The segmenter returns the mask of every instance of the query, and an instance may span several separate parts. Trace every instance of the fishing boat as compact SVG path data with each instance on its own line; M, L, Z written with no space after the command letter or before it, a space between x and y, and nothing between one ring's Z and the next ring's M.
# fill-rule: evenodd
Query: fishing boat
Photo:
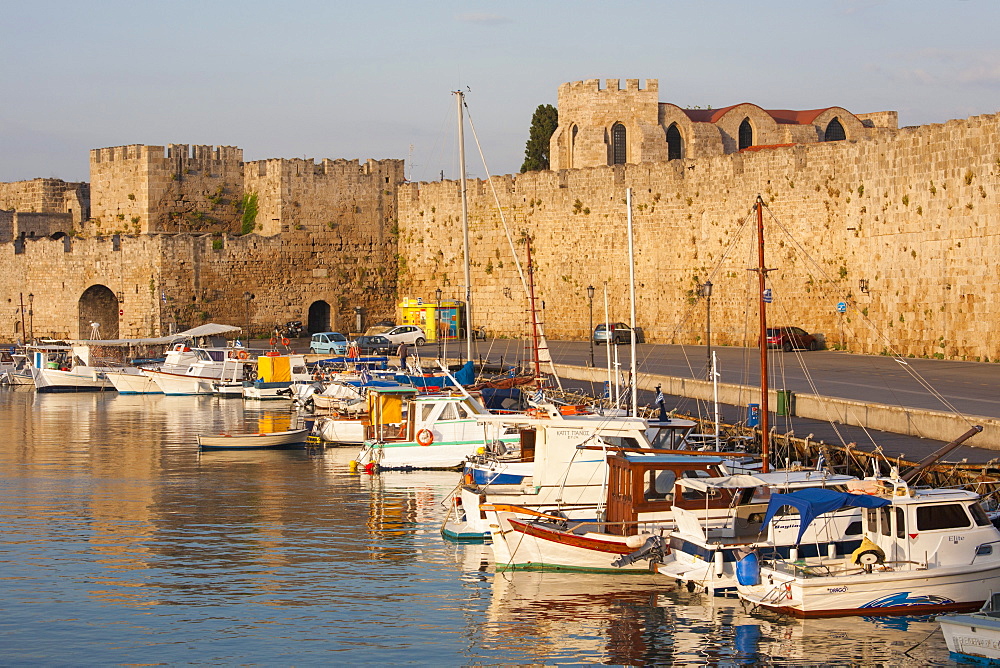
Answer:
M418 389L402 385L378 387L372 385L366 388L364 398L339 407L329 414L317 417L313 429L313 434L325 442L337 445L351 445L360 446L368 439L384 438L387 434L398 434L403 427L407 416L406 411L412 398L418 394Z
M560 514L576 520L593 520L606 492L607 468L605 453L619 447L627 447L637 451L677 447L697 423L676 417L663 422L625 416L607 416L574 408L572 412L551 403L542 403L525 413L480 417L481 422L495 424L518 434L518 442L514 448L505 443L483 442L482 452L469 457L464 468L462 484L450 502L449 513L442 527L443 536L456 540L482 540L490 538L492 519L480 506L485 503L529 508L536 512Z
M134 346L164 344L173 339L124 339L104 341L99 340L85 341L74 341L70 344L32 345L26 347L29 353L31 376L37 392L65 392L114 390L113 386L107 376L108 372L121 371L132 374L140 373L134 368L130 368L127 362L127 351ZM109 355L103 358L99 352Z
M650 571L649 566L636 559L624 563L620 558L643 549L645 554L662 553L666 545L663 537L673 526L673 506L689 508L703 518L723 518L730 499L715 499L704 493L688 492L678 495L673 491L677 480L689 477L718 477L727 473L723 457L715 453L694 454L652 450L648 452L623 452L607 454L607 485L592 485L607 495L599 507L589 509L595 520L571 520L552 512L542 513L530 507L486 502L480 506L490 520L492 547L497 571L532 569L588 571L593 572Z
M307 369L304 355L281 355L276 352L269 352L257 357L257 378L242 385L243 398L257 400L268 400L285 399L292 394L291 387L294 382L308 381L311 377Z
M308 429L302 428L268 433L238 434L198 435L199 447L203 450L246 450L278 448L305 443L308 436Z
M487 443L497 442L513 449L520 442L517 431L498 424L482 424L479 419L491 415L478 397L457 386L457 392L414 396L406 402L406 417L396 434L384 433L375 438L365 440L364 445L354 461L354 465L370 470L460 469L468 456Z
M935 619L939 624L952 659L958 662L1000 664L1000 593L991 593L989 600L978 611L964 614L954 613L939 616Z

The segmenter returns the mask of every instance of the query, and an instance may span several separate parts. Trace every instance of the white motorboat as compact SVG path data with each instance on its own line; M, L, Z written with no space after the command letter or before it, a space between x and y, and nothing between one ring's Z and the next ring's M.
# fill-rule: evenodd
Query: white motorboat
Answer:
M989 599L979 611L963 614L955 613L938 616L936 620L940 626L952 659L961 663L981 663L1000 664L1000 593L992 593Z
M1000 532L993 526L974 493L955 489L914 489L894 471L890 476L864 479L866 495L852 495L884 502L882 507L865 510L862 546L850 555L821 555L791 560L776 558L762 560L759 570L740 578L737 587L740 598L754 606L802 617L858 615L908 615L979 609L993 592L1000 591ZM795 503L806 522L807 506L791 498L802 492L772 497L769 515L777 505Z
M196 357L185 369L175 368L148 369L144 372L149 375L165 395L186 395L213 394L216 390L215 385L221 381L242 381L244 373L244 361L250 357L247 350L239 348L193 348L185 346L184 352L193 352Z

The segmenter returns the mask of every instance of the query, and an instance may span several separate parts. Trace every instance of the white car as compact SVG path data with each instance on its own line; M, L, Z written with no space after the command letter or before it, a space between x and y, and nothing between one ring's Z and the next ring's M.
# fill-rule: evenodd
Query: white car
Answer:
M422 346L426 341L426 336L421 327L409 325L399 325L381 334L390 341L393 345L397 346L404 342L411 345Z

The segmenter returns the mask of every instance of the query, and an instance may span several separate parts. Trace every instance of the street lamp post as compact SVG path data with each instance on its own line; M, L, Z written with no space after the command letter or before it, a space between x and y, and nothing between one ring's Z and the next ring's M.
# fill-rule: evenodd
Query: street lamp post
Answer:
M442 356L442 349L441 316L440 312L441 308L442 290L438 287L435 292L436 301L435 304L435 339L437 343L437 358L440 360Z
M245 302L246 332L245 339L246 337L246 347L250 349L250 341L251 337L250 330L250 308L251 300L255 297L252 293L246 290L243 294Z
M29 333L30 331L29 340L34 343L33 328L33 293L29 293L28 297L29 305L29 309L28 313L29 317Z
M709 279L704 284L700 286L700 295L706 299L706 335L707 357L709 368L711 371L712 363L711 330L711 300L713 285Z
M595 288L593 285L589 285L586 289L588 297L589 309L589 331L588 336L590 340L590 363L591 367L595 367L594 354L594 341L593 330L594 326L593 321L593 300L595 292Z

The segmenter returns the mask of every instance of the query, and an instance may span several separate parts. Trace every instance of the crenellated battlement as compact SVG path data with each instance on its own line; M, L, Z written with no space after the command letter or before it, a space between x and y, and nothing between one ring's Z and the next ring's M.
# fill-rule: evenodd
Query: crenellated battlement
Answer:
M641 92L658 94L658 79L645 79L646 87L640 87L640 79L625 79L625 88L621 88L621 79L605 79L603 89L599 78L579 81L567 82L560 85L558 91L560 97L565 93L569 94L584 95L596 94L605 95L613 95L623 92Z
M172 144L165 146L135 144L120 146L92 149L90 153L92 164L129 161L151 161L169 159L177 159L193 161L213 161L241 163L243 159L243 152L241 148L234 146L223 146Z

